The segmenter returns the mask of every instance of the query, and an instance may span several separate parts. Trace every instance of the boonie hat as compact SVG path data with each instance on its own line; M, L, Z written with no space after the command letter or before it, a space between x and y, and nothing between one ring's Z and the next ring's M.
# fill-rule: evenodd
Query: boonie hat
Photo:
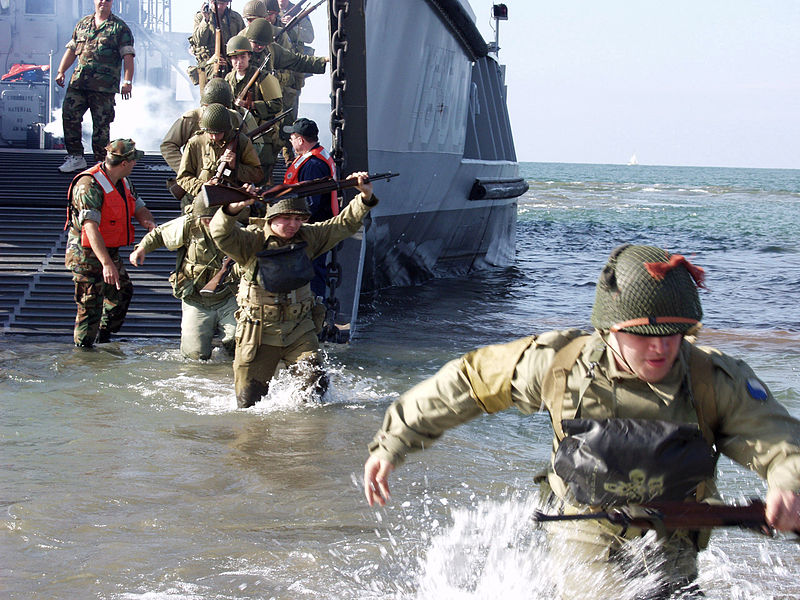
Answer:
M700 324L702 310L697 287L703 287L704 271L691 263L683 256L670 253L658 247L627 244L619 247L612 252L598 280L591 320L593 326L600 330L618 331L649 336L666 336L687 332Z
M282 127L283 131L290 134L295 133L307 138L317 138L319 133L318 127L314 121L306 118L297 119L292 125Z
M105 148L107 156L113 158L115 162L138 160L145 155L144 151L138 150L135 147L135 143L131 138L123 139L122 138L111 141Z

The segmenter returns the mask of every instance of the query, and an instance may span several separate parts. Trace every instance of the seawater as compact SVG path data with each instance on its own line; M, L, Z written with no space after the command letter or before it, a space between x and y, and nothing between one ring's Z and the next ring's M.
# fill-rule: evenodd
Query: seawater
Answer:
M526 418L512 411L479 419L449 432L432 448L413 456L393 475L393 502L385 509L367 508L360 486L366 447L391 400L447 362L474 347L556 328L588 327L596 278L611 248L624 242L655 244L683 254L707 270L707 289L701 292L705 313L702 342L746 359L793 414L800 417L800 171L522 163L530 189L519 201L517 262L509 267L383 292L362 310L359 334L351 345L326 348L333 388L321 403L305 403L290 379L281 376L268 399L249 411L236 410L230 364L218 351L208 363L181 360L174 340L124 339L85 353L72 348L70 338L0 337L0 482L0 595L9 598L79 598L163 600L248 598L304 599L550 599L568 571L548 554L542 533L529 522L540 501L531 476L546 466L551 435L545 414ZM718 530L701 560L701 582L710 598L800 598L800 559L789 535L770 539L738 529ZM732 502L765 495L764 484L747 470L724 459L719 466L723 499Z

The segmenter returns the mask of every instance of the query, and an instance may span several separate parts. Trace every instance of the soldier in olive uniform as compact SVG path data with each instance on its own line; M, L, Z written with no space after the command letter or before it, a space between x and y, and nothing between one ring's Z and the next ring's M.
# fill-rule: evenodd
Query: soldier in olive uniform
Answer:
M308 17L303 17L288 33L289 49L298 54L304 55L313 54L313 49L309 46L314 40L314 32L312 23ZM286 124L292 123L297 118L299 101L301 91L305 84L306 74L293 71L287 83L288 93L289 98L284 99L286 108L292 107L294 111L287 116ZM279 17L280 22L279 26L283 26L289 23L303 9L296 9L295 4L285 0L275 0L280 9Z
M261 0L250 0L244 4L242 11L242 15L247 26L254 20L258 18L266 18L267 14L267 8L265 2Z
M263 174L257 154L252 142L245 134L238 132L232 126L229 110L221 104L210 104L205 110L201 118L199 131L186 144L177 175L177 183L186 193L185 199L193 199L200 191L203 184L217 178L217 173L222 169L222 177L234 185L252 184L262 180Z
M495 413L514 406L526 415L547 410L555 433L550 468L538 478L555 511L567 514L594 512L603 507L671 500L695 502L713 498L716 460L720 452L755 471L768 482L766 518L771 526L784 531L800 529L800 424L776 401L765 385L745 363L710 348L696 346L684 336L698 330L702 313L697 287L702 284L703 271L682 257L654 247L625 245L613 251L598 281L592 319L595 332L556 331L474 351L445 365L437 375L406 392L388 409L381 429L372 441L364 472L366 500L383 505L389 500L388 476L410 451L428 446L448 429L480 415ZM547 529L569 575L563 590L565 598L621 598L632 579L648 570L660 580L647 598L666 598L676 591L696 597L697 553L707 542L707 535L688 530L661 531L636 560L627 550L644 532L598 519L555 524ZM677 439L670 453L659 450Z
M68 218L65 228L70 228L65 256L65 266L72 271L75 285L75 300L78 307L74 330L74 342L77 347L92 347L96 338L101 343L110 341L110 334L120 331L133 294L133 286L119 255L119 248L134 243L134 233L131 218L135 217L143 227L152 230L155 226L152 216L128 178L137 161L144 153L135 149L134 141L127 139L118 139L108 145L105 160L75 177L68 191Z
M223 268L224 256L214 243L207 228L217 207L208 208L200 198L195 198L192 207L183 215L155 228L145 236L130 255L130 262L136 267L144 263L146 254L162 247L177 251L176 269L170 277L174 296L182 301L181 342L180 351L186 358L207 360L211 356L213 335L219 330L223 348L232 354L234 347L234 337L236 326L235 312L237 308L235 293L238 279L230 268L215 289L200 293L206 286Z
M242 30L246 26L240 14L230 9L230 0L211 0L203 3L203 9L195 14L193 32L189 40L191 50L197 60L197 78L194 83L199 83L202 91L207 80L211 80L219 70L219 76L223 76L228 70L228 62L225 53L225 46L230 38ZM218 28L221 32L221 53L219 66L215 60L216 40L216 32ZM221 16L219 25L217 17L218 11ZM194 75L191 69L189 75Z
M200 130L200 120L205 107L216 103L221 104L229 109L233 128L238 128L242 118L237 111L232 110L233 102L233 95L229 84L223 78L214 78L206 84L201 97L201 106L186 112L173 123L164 138L160 146L162 156L167 164L177 173L179 169L182 156L182 149L188 142L191 137Z
M239 305L234 364L235 389L238 407L245 408L252 406L268 392L268 384L281 360L305 380L305 388L321 396L327 388L327 379L321 364L317 334L321 330L325 312L312 293L309 284L314 275L311 260L358 231L365 215L377 202L364 172L349 176L358 179L360 192L337 217L320 223L306 224L310 215L304 198L289 198L280 200L268 208L266 219L260 219L246 229L236 228L236 214L253 200L229 204L213 217L210 228L214 240L220 249L235 260L240 269L241 279L237 300Z
M62 115L65 145L68 155L59 170L65 173L81 170L87 166L84 158L81 127L83 116L87 110L91 111L93 124L92 145L95 161L100 162L105 158L105 149L110 137L110 126L115 116L115 94L119 92L124 100L130 98L134 71L134 40L130 29L123 21L111 13L112 2L108 0L95 0L95 12L78 22L59 65L55 81L59 86L64 87L66 70L78 59L78 63L73 72L63 102ZM124 80L120 89L120 75L124 66Z
M244 119L252 115L252 124L248 124L248 130L252 130L282 111L282 93L278 80L267 70L259 72L260 65L255 65L251 63L252 49L251 44L245 36L237 35L228 42L227 52L233 68L224 79L232 88L236 106ZM259 138L258 147L259 158L265 175L263 182L271 182L271 176L277 150L273 146L274 134L267 133ZM243 92L255 74L255 82L246 93Z
M283 96L283 108L296 107L298 91L295 87L295 76L307 73L324 74L328 61L328 57L321 57L309 56L295 52L290 49L285 34L280 38L284 41L273 39L276 31L267 19L255 19L242 33L251 43L253 51L252 61L260 65L268 51L271 55L270 66L280 84ZM280 129L276 134L275 147L276 153L288 143L288 135L284 135ZM296 110L283 119L283 123L290 126L295 120ZM291 153L287 153L286 157L291 157ZM291 161L286 159L287 164Z

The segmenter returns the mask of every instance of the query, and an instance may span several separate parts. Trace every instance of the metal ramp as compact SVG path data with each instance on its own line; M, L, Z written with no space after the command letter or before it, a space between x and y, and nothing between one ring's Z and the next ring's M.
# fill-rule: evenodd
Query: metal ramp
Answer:
M0 331L5 334L71 335L75 316L74 290L70 272L64 266L66 193L73 174L61 174L57 169L64 157L63 151L19 150L0 150ZM180 302L173 297L167 278L175 263L175 253L162 249L149 254L143 267L136 268L126 262L131 249L123 249L122 256L134 285L134 297L120 336L141 337L178 337L180 333ZM180 215L178 203L166 190L165 180L173 174L158 154L149 154L139 162L131 177L138 194L144 198L159 224ZM136 227L138 242L144 233L141 227Z

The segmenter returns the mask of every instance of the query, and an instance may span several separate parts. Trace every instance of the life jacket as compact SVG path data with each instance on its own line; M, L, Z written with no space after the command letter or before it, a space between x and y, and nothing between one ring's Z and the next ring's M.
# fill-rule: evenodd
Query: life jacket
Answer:
M553 476L559 476L579 502L592 505L614 504L614 498L635 498L639 503L655 499L662 499L661 494L678 493L699 501L713 494L713 477L719 452L715 443L714 428L717 423L716 395L713 386L713 363L710 355L691 344L688 363L690 396L697 416L697 427L692 435L693 424L679 424L653 420L613 418L598 420L572 418L564 419L563 402L569 375L591 336L580 336L569 342L557 352L542 382L541 396L549 411L555 436L553 467L555 472L549 475L550 487L560 495L567 490ZM580 386L584 391L591 381L588 377Z
M72 224L73 200L73 190L76 183L80 178L87 175L92 176L103 191L103 200L99 230L105 244L107 248L116 248L132 244L134 240L134 228L131 219L135 211L136 200L130 189L127 178L123 178L122 182L125 193L125 199L121 196L117 188L102 169L102 162L95 165L79 174L72 180L68 192L67 221L65 225L65 229ZM81 245L87 248L91 247L89 239L83 227L81 233Z
M286 170L283 183L286 184L294 184L299 183L299 172L302 166L313 156L323 160L328 166L330 170L330 176L336 180L336 169L335 164L332 158L325 148L318 144L309 151L295 158ZM339 215L339 201L337 192L330 192L330 205L333 216Z

